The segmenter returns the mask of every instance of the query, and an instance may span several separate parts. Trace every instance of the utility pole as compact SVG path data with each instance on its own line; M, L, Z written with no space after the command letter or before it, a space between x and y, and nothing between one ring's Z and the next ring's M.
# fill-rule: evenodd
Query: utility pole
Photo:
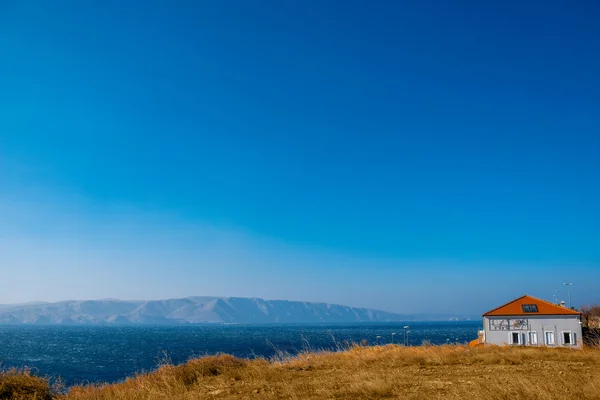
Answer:
M564 282L564 285L567 286L568 294L569 306L570 310L572 308L571 297L571 289L570 289L573 284L573 282Z

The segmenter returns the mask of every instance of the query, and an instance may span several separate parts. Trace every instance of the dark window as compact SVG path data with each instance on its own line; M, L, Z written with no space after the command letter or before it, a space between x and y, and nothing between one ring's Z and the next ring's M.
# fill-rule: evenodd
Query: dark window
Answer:
M512 343L515 344L520 344L520 334L515 332L513 332L512 335Z
M571 344L571 333L569 332L563 332L564 342L564 344Z
M523 304L522 307L523 312L527 313L531 313L538 312L538 310L537 305L533 304Z

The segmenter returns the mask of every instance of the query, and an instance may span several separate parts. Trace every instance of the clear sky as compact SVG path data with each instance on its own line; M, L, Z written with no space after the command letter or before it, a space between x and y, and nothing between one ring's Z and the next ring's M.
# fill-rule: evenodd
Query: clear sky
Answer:
M34 1L0 0L0 303L93 298L152 299L193 295L241 296L330 302L402 312L482 312L526 293L549 299L557 288L565 299L564 280L573 281L573 300L576 305L600 301L600 8L598 2L366 1Z

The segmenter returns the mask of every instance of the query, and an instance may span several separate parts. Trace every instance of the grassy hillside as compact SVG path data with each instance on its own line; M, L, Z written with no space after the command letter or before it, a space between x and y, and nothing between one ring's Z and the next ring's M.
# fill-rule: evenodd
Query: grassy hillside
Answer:
M209 357L192 360L181 366L165 365L155 372L137 376L119 384L81 387L72 388L67 395L53 395L63 400L93 399L98 400L193 399L235 399L239 398L274 399L484 399L600 399L600 351L591 349L581 351L566 349L441 346L404 347L390 345L381 347L355 347L343 352L308 353L297 357L274 361L237 359L230 356ZM17 398L33 398L33 390L24 390L29 383L37 388L37 399L50 399L37 378L13 373L0 377L0 399L8 399L13 392ZM6 386L12 381L13 389Z

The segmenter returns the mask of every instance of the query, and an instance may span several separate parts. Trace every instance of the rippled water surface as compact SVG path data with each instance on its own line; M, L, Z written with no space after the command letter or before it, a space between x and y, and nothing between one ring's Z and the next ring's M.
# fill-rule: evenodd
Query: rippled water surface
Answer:
M389 324L248 326L236 325L161 327L136 326L132 327L0 326L0 362L3 367L30 367L37 374L53 378L60 377L68 385L90 382L115 382L139 372L155 369L166 357L175 364L184 362L189 358L209 354L226 353L241 357L274 357L280 352L296 353L305 349L326 349L335 350L346 343L366 340L369 345L404 341L404 323ZM408 339L411 346L427 341L433 344L466 342L476 338L480 322L411 322L409 329Z

